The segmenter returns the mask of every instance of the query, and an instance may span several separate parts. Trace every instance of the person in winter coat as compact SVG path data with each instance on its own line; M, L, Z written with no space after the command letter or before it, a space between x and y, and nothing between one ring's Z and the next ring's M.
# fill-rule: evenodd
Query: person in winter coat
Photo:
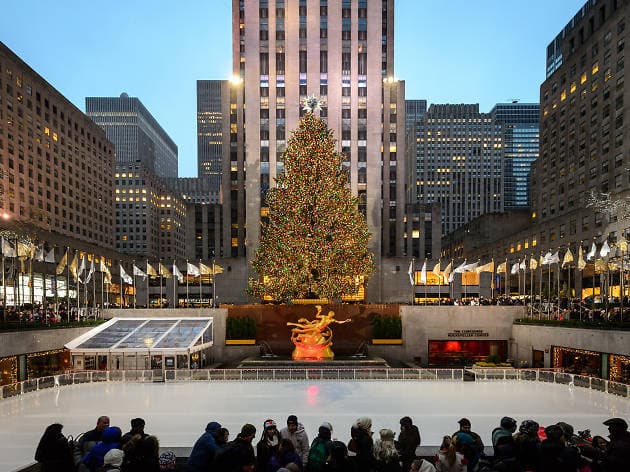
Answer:
M376 461L376 472L403 472L399 460L399 456L394 443L394 432L389 429L381 429L379 432L380 438L374 442L374 454Z
M410 468L410 472L436 472L435 466L428 461L422 458L418 458L413 461Z
M413 424L412 419L406 416L400 419L400 432L398 436L397 446L402 464L403 471L408 472L416 456L415 452L417 447L421 445L421 437L417 426Z
M537 469L539 460L541 442L538 434L539 428L539 424L532 420L524 420L519 427L519 432L514 435L514 441L516 452L516 456L524 471L532 471Z
M322 472L324 469L328 459L329 458L332 445L331 436L331 430L322 424L319 428L317 437L312 442L309 452L308 461L306 465L306 470L309 472Z
M354 459L358 469L362 472L373 472L376 468L376 460L374 456L374 451L371 428L373 423L369 417L361 417L354 422L351 428L351 442L353 442L356 455Z
M501 445L508 441L512 440L512 436L515 432L517 428L517 423L513 418L509 417L503 417L500 422L500 427L496 428L492 431L492 442L494 449L494 455L496 456L500 451Z
M467 472L467 461L463 454L456 451L455 440L448 436L444 436L435 463L435 468L437 472Z
M341 441L332 441L331 446L329 460L324 468L324 472L357 472L353 460L352 462L348 456L347 446Z
M256 433L256 428L250 424L245 424L237 436L235 440L230 442L221 452L217 457L213 469L208 470L223 472L240 472L244 470L254 470L256 462L256 460L252 443Z
M209 470L215 458L217 447L216 437L221 429L221 425L215 421L208 423L204 432L195 443L189 457L187 465L187 472L204 472Z
M123 445L128 441L134 436L140 434L144 438L148 436L144 431L145 423L144 419L140 418L135 418L131 420L131 428L129 432L125 433L122 437L121 441L121 445Z
M546 439L541 443L540 455L539 472L574 472L577 470L579 461L579 453L576 447L566 446L566 440L562 428L558 425L552 425L545 428Z
M471 430L471 424L470 420L466 418L463 418L458 421L460 429L452 435L457 451L463 454L468 461L468 467L470 470L474 470L482 455L484 450L484 444L479 435ZM468 438L472 438L472 443L469 444ZM459 437L461 434L462 438Z
M74 451L74 462L77 469L80 472L87 470L87 468L82 462L84 458L88 453L102 438L102 434L105 428L109 427L110 423L110 418L107 416L100 416L97 420L96 426L94 429L84 433L78 437L77 446Z
M135 434L123 447L125 456L122 468L122 472L159 472L159 440L154 436L148 436L144 437L140 434Z
M630 463L630 435L627 422L621 418L612 418L602 423L608 427L610 440L602 464L604 471L608 472L626 470Z
M63 425L56 423L48 426L42 436L36 450L35 456L35 460L40 463L42 472L63 472L74 469L74 463L72 453L67 439L62 433Z
M265 470L268 472L275 472L281 468L285 468L292 463L298 465L300 472L302 469L302 462L300 457L296 452L292 442L288 439L281 439L280 446L278 452L271 457L266 469L257 469L261 471Z
M99 471L108 472L121 472L121 467L123 462L124 456L124 452L119 449L112 449L106 453L104 457L104 462L102 467L98 469Z
M120 449L120 442L122 434L120 428L116 427L108 427L103 430L102 436L102 440L95 445L83 459L83 464L92 472L94 472L103 465L104 457L107 452L112 449Z
M281 440L280 434L277 429L275 420L269 419L264 422L264 427L261 438L256 447L257 469L259 471L265 471L272 457L278 453Z
M303 466L305 466L308 460L309 446L310 445L308 436L302 424L298 420L297 416L291 414L287 419L287 427L281 429L280 434L282 439L290 439L294 446L296 451L301 458Z

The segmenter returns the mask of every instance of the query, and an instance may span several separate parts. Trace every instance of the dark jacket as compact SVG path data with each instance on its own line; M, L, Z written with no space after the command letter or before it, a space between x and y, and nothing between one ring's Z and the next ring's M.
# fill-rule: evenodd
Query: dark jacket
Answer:
M610 437L610 442L608 446L606 455L603 461L603 470L609 472L627 470L625 468L629 467L630 461L630 432L626 431Z
M416 457L415 454L416 449L421 443L421 438L417 426L412 424L412 425L402 430L399 434L397 444L398 451L405 470L409 470L410 465Z
M262 472L262 471L266 470L268 472L276 472L279 468L286 467L286 465L290 463L294 463L299 466L302 471L303 467L301 458L297 452L293 451L284 451L283 453L279 452L271 457L265 469L256 469Z
M103 465L104 457L107 452L112 449L120 447L121 431L119 427L108 427L103 430L102 436L102 440L95 445L84 458L83 462L88 468L92 472Z
M579 460L579 454L576 448L569 446L565 446L562 442L548 439L542 442L540 450L540 455L539 472L575 472L578 466Z
M124 460L121 468L122 472L160 472L159 461L159 452L156 450L157 446L155 438L145 435L138 434L131 437L122 448L124 452Z
M266 470L268 464L271 458L278 453L281 440L280 433L276 431L275 435L276 443L272 444L267 440L266 431L263 430L263 436L257 444L256 449L257 471L262 471Z
M370 435L364 430L360 428L352 428L351 431L352 439L354 439L356 450L356 455L354 458L358 469L362 472L370 472L376 470L376 460L374 456L373 441Z
M71 450L66 437L61 432L61 427L57 428L53 428L49 427L42 437L36 451L35 458L41 465L41 472L64 472L74 470L74 464Z
M256 464L256 460L253 447L250 441L243 439L239 432L239 434L235 440L230 442L226 446L217 457L213 471L222 472L239 472L242 470L242 466L248 463Z
M205 431L198 439L195 443L189 457L186 470L189 472L206 472L210 467L214 460L218 448L217 447L215 436L220 429L220 425L217 423L209 423L206 427Z

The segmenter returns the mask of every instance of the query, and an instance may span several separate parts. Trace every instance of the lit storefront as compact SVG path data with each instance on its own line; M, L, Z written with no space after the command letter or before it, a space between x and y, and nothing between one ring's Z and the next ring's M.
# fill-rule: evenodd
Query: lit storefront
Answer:
M606 367L603 363L607 363L608 356L598 352L559 346L552 346L553 358L553 363L552 367L557 368L561 368L570 373L588 376L602 377L602 373L605 373Z
M621 383L630 384L630 356L619 355L615 354L611 354L609 357L609 379Z
M429 340L428 362L429 366L441 366L445 367L471 365L477 362L484 361L490 358L501 362L505 362L507 357L507 340L480 340L454 339L452 340ZM474 334L483 333L479 330L472 330ZM469 333L465 332L459 332L464 336Z

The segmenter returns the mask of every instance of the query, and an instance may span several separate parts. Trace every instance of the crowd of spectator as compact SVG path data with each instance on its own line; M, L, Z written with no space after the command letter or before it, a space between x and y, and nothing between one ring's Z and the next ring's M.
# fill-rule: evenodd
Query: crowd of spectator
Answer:
M310 442L303 426L295 415L290 415L281 429L272 418L265 421L257 443L257 428L251 424L244 424L234 440L229 441L229 431L216 421L208 423L204 432L194 444L185 467L186 472L473 472L622 472L630 470L630 435L627 422L621 418L612 418L603 422L609 428L609 440L597 435L591 439L589 431L575 433L572 426L563 422L542 427L534 420L525 420L519 426L513 418L504 417L491 433L493 454L488 454L480 435L473 431L468 418L458 420L459 428L453 434L444 436L440 446L428 457L422 453L420 431L409 416L400 419L400 430L397 435L390 429L380 429L375 440L370 417L360 417L352 425L347 442L338 440L331 424L325 421L319 426L317 436ZM157 472L177 469L175 454L169 451L160 454L158 438L144 432L145 422L142 418L132 418L130 431L123 435L120 428L110 425L107 415L97 419L96 427L71 440L62 435L62 424L53 424L47 427L36 450L35 458L41 465L43 472Z

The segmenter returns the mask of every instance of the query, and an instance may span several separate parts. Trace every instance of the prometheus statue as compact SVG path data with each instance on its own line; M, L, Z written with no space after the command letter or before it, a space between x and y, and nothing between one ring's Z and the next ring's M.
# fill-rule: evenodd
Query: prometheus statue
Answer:
M351 321L351 319L340 321L334 318L335 313L329 310L328 314L321 314L322 307L316 304L317 312L314 320L309 321L305 318L300 318L297 323L287 322L287 326L294 326L291 331L291 340L295 346L292 356L293 360L330 360L334 358L334 354L331 348L333 335L330 325L334 323L343 324Z

